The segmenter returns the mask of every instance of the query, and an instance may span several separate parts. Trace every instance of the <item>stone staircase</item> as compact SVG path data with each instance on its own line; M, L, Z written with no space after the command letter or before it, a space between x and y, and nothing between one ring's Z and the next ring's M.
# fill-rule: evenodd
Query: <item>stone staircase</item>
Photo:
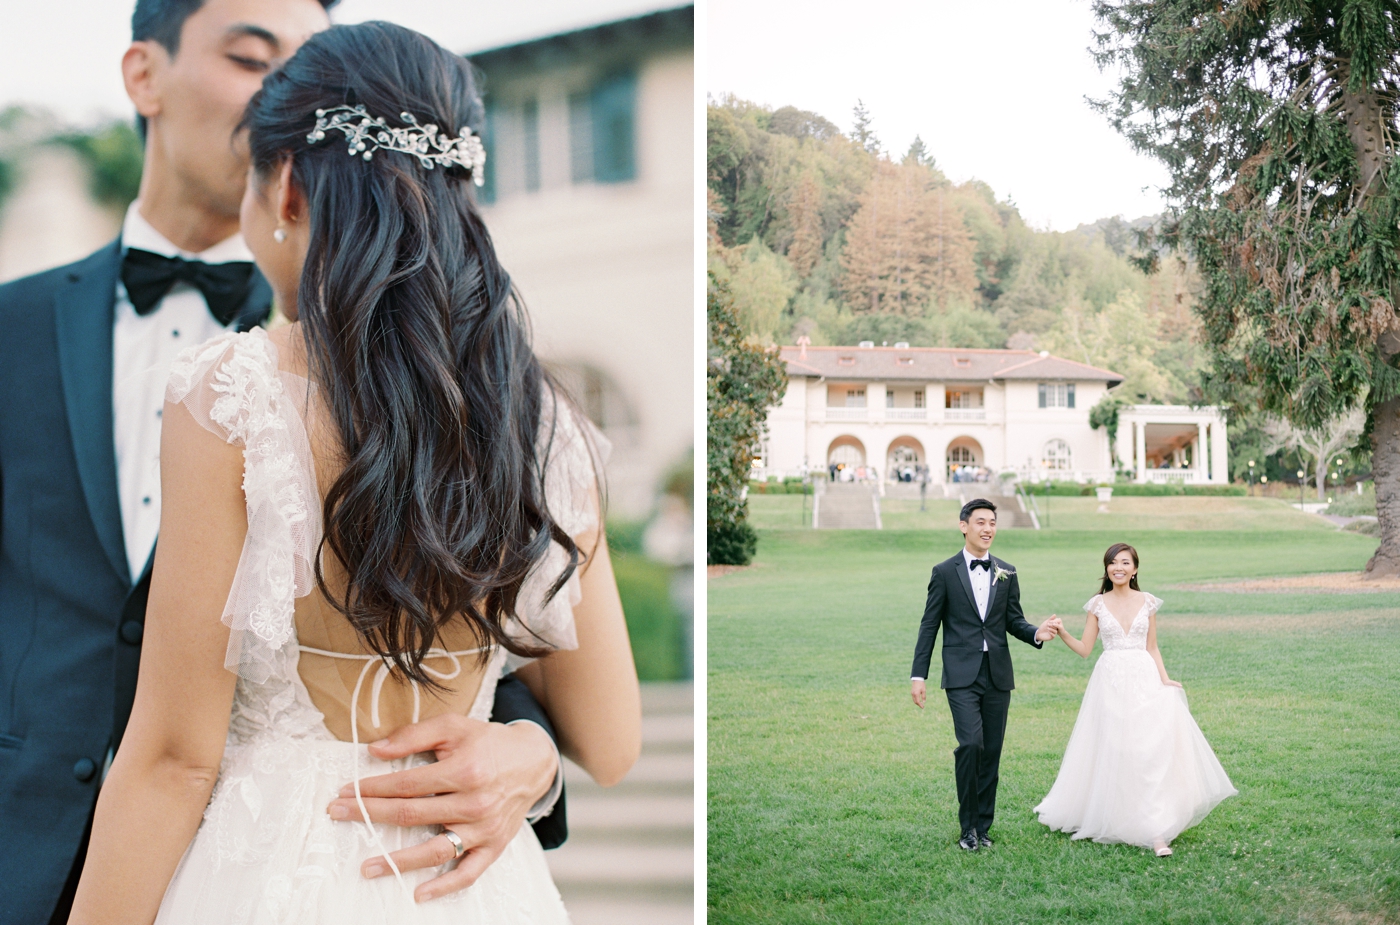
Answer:
M1034 524L1032 518L1015 495L1014 486L1007 485L1008 494L1002 494L1002 482L969 482L967 483L947 483L946 488L949 497L964 503L975 498L984 498L992 502L997 508L997 528L1032 528Z
M545 854L574 925L690 925L694 920L694 746L693 685L687 682L642 684L643 742L641 758L621 784L607 790L596 785L582 769L565 761L569 839L562 847Z
M818 493L815 520L817 527L823 529L881 529L878 496L872 486L859 483L836 483L824 483L824 489Z

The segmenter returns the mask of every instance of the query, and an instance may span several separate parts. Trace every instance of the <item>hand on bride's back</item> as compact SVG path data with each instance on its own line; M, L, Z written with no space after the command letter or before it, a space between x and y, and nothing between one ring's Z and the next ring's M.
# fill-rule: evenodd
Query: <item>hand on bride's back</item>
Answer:
M467 888L492 864L518 832L534 802L550 787L558 764L548 735L532 722L508 726L447 714L399 729L370 748L375 756L388 761L421 752L436 752L437 762L360 781L361 792L372 821L400 826L443 825L458 834L468 852L456 869L416 888L415 895L419 902ZM402 871L441 865L452 858L453 850L447 839L437 837L390 854ZM332 818L357 821L362 819L348 784L330 807ZM361 871L366 877L382 876L390 872L377 857L366 861Z

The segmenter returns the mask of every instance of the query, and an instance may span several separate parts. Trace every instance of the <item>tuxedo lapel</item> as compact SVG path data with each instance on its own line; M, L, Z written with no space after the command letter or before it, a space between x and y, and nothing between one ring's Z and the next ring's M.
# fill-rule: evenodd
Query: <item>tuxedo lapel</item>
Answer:
M994 612L994 606L996 602L998 594L998 582L996 579L996 569L1002 566L995 558L988 556L993 566L989 578L989 589L987 607L987 619L991 618Z
M965 592L975 617L980 617L975 595L971 585L968 566L965 557L960 553L949 561L958 575L961 584Z
M56 295L55 318L60 371L69 428L85 500L100 543L112 567L125 582L132 583L124 547L118 492L113 419L113 318L116 284L120 263L120 243L115 242L72 269Z

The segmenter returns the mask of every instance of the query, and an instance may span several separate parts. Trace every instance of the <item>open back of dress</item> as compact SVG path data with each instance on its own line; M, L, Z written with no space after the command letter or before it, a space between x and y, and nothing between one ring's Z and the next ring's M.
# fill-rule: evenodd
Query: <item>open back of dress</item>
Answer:
M325 810L347 782L433 760L426 754L386 763L372 757L363 744L417 719L451 711L487 721L497 680L515 664L504 648L484 652L464 622L445 630L426 666L443 681L443 692L422 691L373 653L316 586L314 563L321 550L321 485L329 486L339 471L316 410L315 390L302 375L279 364L278 349L262 330L245 333L223 335L183 353L172 369L166 401L184 405L200 425L243 450L248 532L222 617L231 632L224 665L238 674L223 762L203 821L165 896L157 922L359 925L387 921L513 925L568 922L534 833L526 824L497 860L469 890L423 904L412 903L411 887L445 871L439 867L371 881L359 876L360 861L430 839L438 829L334 823ZM557 523L572 537L598 529L594 474L602 461L587 425L561 407L541 427L546 505ZM577 571L557 595L549 592L570 561L562 547L555 542L524 582L506 632L554 648L577 648L572 609L581 597ZM331 592L345 585L344 570L331 557L324 566Z

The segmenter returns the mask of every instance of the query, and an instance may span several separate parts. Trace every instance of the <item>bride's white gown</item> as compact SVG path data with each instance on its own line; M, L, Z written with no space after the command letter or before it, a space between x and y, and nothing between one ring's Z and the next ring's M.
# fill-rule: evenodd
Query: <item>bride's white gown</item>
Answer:
M223 620L232 629L227 664L239 674L221 773L200 827L167 890L156 922L174 925L280 925L416 923L515 925L569 922L531 826L523 825L507 850L469 890L416 905L408 891L449 867L366 880L359 867L368 857L424 841L439 833L437 827L406 829L331 821L326 808L348 781L431 761L424 755L387 764L372 758L365 747L336 737L310 691L331 689L331 682L309 687L302 677L319 658L321 679L349 666L346 688L358 679L334 728L356 715L355 737L370 742L388 731L367 729L380 715L380 699L407 689L361 653L334 653L298 643L306 602L315 585L310 566L320 537L320 498L303 418L307 381L278 368L276 348L262 331L225 335L182 355L172 375L167 398L185 404L198 422L244 450L249 531ZM563 512L561 523L574 536L592 521L574 488L592 476L581 472L589 465L578 430L562 420L545 482L551 511ZM522 588L521 620L554 645L574 647L571 604L578 602L578 583L545 604L546 577ZM481 674L474 696L467 690L470 717L487 721L507 654L498 648L481 664L473 654L440 655L428 663L445 678ZM555 554L539 572L558 576L559 557Z
M1056 779L1048 795L1035 809L1041 822L1056 830L1073 832L1073 838L1150 847L1159 838L1169 842L1184 830L1199 823L1221 801L1237 792L1190 713L1183 689L1162 684L1154 658L1146 650L1150 614L1159 609L1163 601L1148 593L1126 632L1096 594L1084 607L1097 617L1104 650L1092 673Z

